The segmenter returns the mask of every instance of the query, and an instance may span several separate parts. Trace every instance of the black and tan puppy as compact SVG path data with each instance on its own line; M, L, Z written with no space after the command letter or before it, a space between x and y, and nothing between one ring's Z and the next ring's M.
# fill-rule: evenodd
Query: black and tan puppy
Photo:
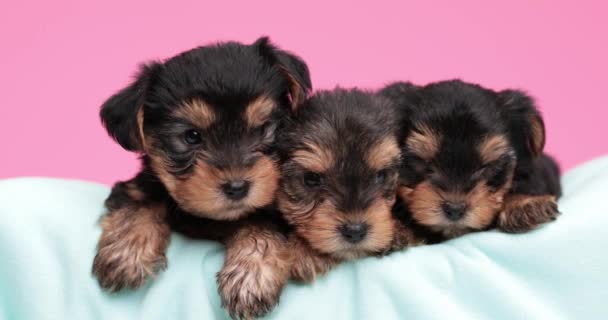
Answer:
M251 214L265 214L263 208L272 205L279 180L279 169L273 147L275 132L284 117L295 110L304 99L311 86L307 67L301 59L271 45L266 37L250 45L231 42L197 48L178 55L164 62L155 62L144 65L133 83L113 96L102 105L101 118L110 135L125 149L141 153L142 169L133 179L116 184L106 202L108 213L101 218L102 232L92 270L103 289L115 291L125 287L136 288L167 265L165 253L170 237L170 224L185 227L179 217L196 218L199 224L213 230L208 237L223 240L227 245L227 259L218 279L224 304L233 316L249 316L264 312L264 296L277 294L276 289L268 284L276 282L273 276L256 267L266 256L245 253L257 250L260 243L271 245L286 240L272 227L267 231L268 223L236 223ZM216 221L236 221L232 223L221 223Z
M506 232L526 232L555 219L559 213L555 199L560 196L559 171L556 163L543 153L545 138L544 123L532 99L522 91L508 90L497 92L475 85L456 80L435 83L420 87L407 83L395 83L382 90L381 94L397 103L401 108L403 129L401 142L403 147L403 164L401 169L399 194L404 201L413 221L427 230L434 242L471 232L495 227Z
M397 227L391 216L391 210L396 198L400 157L397 114L390 101L377 95L355 89L351 90L338 89L331 91L321 91L306 101L289 123L289 130L279 141L279 151L282 160L281 171L281 182L277 198L278 207L288 222L293 226L296 234L290 238L295 255L292 268L292 276L297 279L309 281L339 261L383 253L390 248Z

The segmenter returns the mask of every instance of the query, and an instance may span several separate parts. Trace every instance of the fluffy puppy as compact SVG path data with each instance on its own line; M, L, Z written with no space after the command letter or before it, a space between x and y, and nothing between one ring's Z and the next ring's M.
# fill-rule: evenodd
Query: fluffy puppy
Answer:
M515 90L494 91L475 85L456 80L435 83L420 87L407 83L395 83L382 90L381 94L397 103L401 108L403 158L400 176L399 194L405 203L413 221L428 231L427 237L433 242L451 238L473 231L484 230L495 226L502 231L515 233L529 231L546 222L554 220L559 214L555 199L561 195L558 167L554 160L543 154L545 133L543 121L532 99L523 92Z
M400 150L397 137L398 129L397 114L390 101L379 96L355 89L349 90L320 91L305 102L297 114L290 118L289 129L279 141L279 153L281 157L281 182L277 198L278 207L285 218L296 231L290 240L294 257L292 265L292 277L309 282L318 274L326 271L334 264L342 260L383 253L391 247L396 226L390 212L396 197L400 159Z
M275 275L268 275L256 265L270 263L273 257L243 252L257 252L259 244L282 246L285 239L269 223L221 223L217 225L213 221L237 221L255 212L272 204L279 180L279 168L273 150L275 131L284 117L299 106L311 87L308 69L301 59L271 45L266 37L250 45L231 42L195 48L162 62L153 62L142 66L134 82L111 97L102 105L101 118L108 132L124 149L141 154L142 169L133 179L116 184L106 202L108 213L101 218L102 232L92 270L102 288L112 291L141 286L146 279L167 266L165 253L170 237L170 220L174 226L184 227L183 217L198 217L199 226L210 226L208 237L223 240L227 245L227 258L218 278L223 304L232 315L244 317L264 311L264 296L278 294L273 286ZM255 236L259 242L250 241Z

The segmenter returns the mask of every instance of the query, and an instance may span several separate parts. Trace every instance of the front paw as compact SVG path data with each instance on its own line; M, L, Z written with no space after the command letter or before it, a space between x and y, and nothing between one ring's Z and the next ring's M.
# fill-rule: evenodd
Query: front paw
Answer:
M326 273L339 263L338 260L327 255L318 252L314 250L300 238L296 236L292 236L289 240L290 254L292 260L290 270L290 276L292 280L307 283L313 282L317 276L322 275Z
M545 223L555 220L560 213L556 202L554 196L513 196L513 198L507 200L504 210L500 213L498 223L498 228L504 232L513 233L521 233L530 231Z
M100 248L94 260L92 272L96 277L100 285L103 289L111 292L115 292L125 288L134 289L138 288L144 284L147 278L155 276L160 271L165 269L167 265L166 257L162 254L156 254L149 252L145 252L145 249L136 247L138 245L130 245L124 241L119 241L114 243L110 243Z
M241 267L232 268L225 268L220 271L217 276L217 281L223 309L224 307L233 319L252 319L264 316L269 312L278 304L281 290L287 280L277 279L271 270L267 270L255 268Z
M143 285L147 278L153 277L160 271L165 269L167 265L165 253L170 233L168 226L157 223L142 215L127 215L119 210L103 218L102 222L103 232L98 244L98 250L93 263L92 272L103 289L112 292L118 291L124 288L135 289Z

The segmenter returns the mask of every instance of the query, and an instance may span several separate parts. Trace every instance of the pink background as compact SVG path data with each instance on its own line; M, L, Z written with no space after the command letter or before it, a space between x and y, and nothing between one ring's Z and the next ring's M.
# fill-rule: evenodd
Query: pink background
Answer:
M128 82L138 63L149 59L164 58L195 46L215 41L232 39L251 42L261 35L269 35L278 44L301 55L309 63L315 88L331 88L336 85L375 88L392 80L405 79L420 83L458 77L497 89L510 87L525 88L536 97L545 116L548 132L547 149L567 168L608 151L606 94L608 69L608 6L605 1L504 1L500 4L493 1L374 1L366 5L353 5L354 1L297 1L250 1L239 3L228 1L175 1L167 2L107 0L87 5L82 1L28 1L0 4L0 178L33 175L79 178L107 183L130 177L138 167L134 155L122 150L107 137L98 120L98 108L105 99Z

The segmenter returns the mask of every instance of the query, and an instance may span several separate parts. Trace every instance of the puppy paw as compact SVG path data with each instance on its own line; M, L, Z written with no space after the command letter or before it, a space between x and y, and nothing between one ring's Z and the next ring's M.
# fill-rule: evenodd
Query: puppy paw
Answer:
M168 226L154 223L146 223L146 218L141 216L131 217L127 220L120 216L122 212L115 212L103 218L102 225L104 230L98 244L98 250L93 263L92 272L103 289L114 293L124 288L135 289L143 285L147 278L155 276L160 271L165 269L167 265L165 254L170 232Z
M168 264L164 255L155 256L153 255L146 255L142 256L143 250L132 248L122 243L117 243L101 248L94 260L92 273L97 277L100 287L107 291L114 292L118 291L124 288L132 289L136 289L143 285L147 278L155 276L160 271L165 269ZM108 251L115 250L109 248L115 248L123 253L108 253Z
M309 283L313 282L317 276L325 274L331 267L332 263L327 258L307 255L308 256L302 256L297 259L296 263L293 264L291 272L291 278L296 281L300 282Z
M299 238L294 237L289 239L290 245L290 252L292 255L292 260L290 274L291 279L299 282L310 283L314 281L317 276L325 274L337 264L337 260L325 255L323 255L315 251L311 248Z
M555 220L560 213L554 196L527 196L519 195L512 197L506 201L504 210L500 213L498 221L498 228L502 231L510 233L521 233L530 231L545 223Z
M269 312L278 304L281 291L288 279L281 279L280 275L275 274L270 268L250 266L248 267L243 266L241 267L233 267L224 268L217 274L217 281L223 309L224 307L233 319L252 319L261 317L265 315Z
M287 250L287 240L271 226L253 224L244 226L233 235L226 243L227 250L224 265L217 276L217 281L222 305L234 319L251 319L263 316L269 312L278 304L281 292L288 280L289 272L290 256Z

